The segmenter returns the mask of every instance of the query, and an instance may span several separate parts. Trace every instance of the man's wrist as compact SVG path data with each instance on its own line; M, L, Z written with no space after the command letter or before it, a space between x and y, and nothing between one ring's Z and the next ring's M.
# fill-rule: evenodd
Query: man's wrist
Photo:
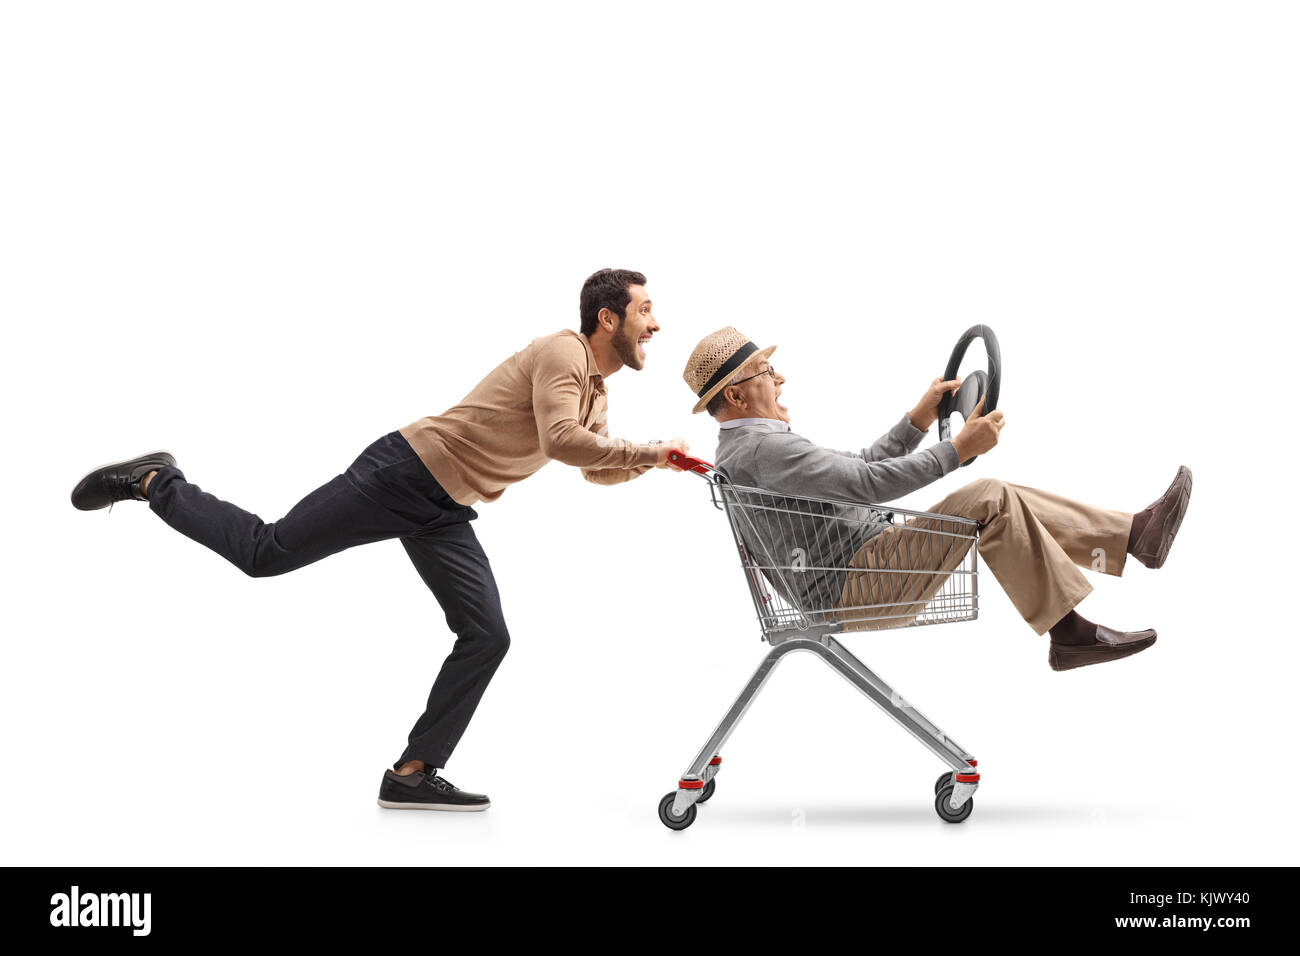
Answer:
M915 408L908 413L908 420L913 427L922 432L927 432L937 418L937 413L932 411L928 412L920 412Z

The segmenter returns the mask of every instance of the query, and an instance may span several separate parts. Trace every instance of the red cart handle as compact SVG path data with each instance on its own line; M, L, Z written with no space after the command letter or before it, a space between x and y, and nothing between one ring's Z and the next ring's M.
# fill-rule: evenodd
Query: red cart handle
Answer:
M713 465L701 459L691 457L677 450L672 450L667 454L668 462L681 470L694 472L705 476L714 469Z

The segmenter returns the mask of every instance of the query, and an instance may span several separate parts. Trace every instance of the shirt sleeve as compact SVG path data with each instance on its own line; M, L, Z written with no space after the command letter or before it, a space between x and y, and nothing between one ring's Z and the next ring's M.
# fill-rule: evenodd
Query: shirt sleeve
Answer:
M588 469L630 469L656 462L654 446L644 446L598 434L584 427L579 419L582 390L588 375L584 350L580 341L560 338L536 354L532 375L532 400L541 451L548 457L563 463Z
M869 447L856 452L848 451L837 451L833 453L846 457L860 458L868 462L880 461L909 454L915 450L927 433L912 425L909 417L905 414L892 428Z
M616 468L596 469L582 469L582 475L586 480L599 485L613 485L623 483L640 476L654 466L648 465L639 465L629 469Z
M924 487L956 469L961 464L951 442L944 442L918 452L879 460L869 460L863 455L848 455L823 448L796 433L770 435L763 439L756 464L762 486L788 494L874 504L883 504Z

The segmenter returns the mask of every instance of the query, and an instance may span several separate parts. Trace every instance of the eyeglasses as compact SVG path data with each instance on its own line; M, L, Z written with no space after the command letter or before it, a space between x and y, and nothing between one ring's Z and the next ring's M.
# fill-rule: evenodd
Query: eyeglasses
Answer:
M769 367L755 374L740 380L730 383L732 385L738 385L764 375L770 375L775 382L777 375L773 366Z

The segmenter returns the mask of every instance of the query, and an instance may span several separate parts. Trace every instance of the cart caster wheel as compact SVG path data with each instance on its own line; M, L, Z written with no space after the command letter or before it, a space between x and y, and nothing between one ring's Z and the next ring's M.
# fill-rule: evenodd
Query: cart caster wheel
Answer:
M954 771L950 771L941 775L936 781L934 787L935 795L944 787L954 783Z
M941 819L949 823L959 823L968 818L973 810L973 797L969 799L956 811L952 810L948 803L952 793L952 785L947 785L938 791L935 802L935 809Z
M701 797L696 801L696 805L705 803L713 796L716 789L716 780L710 779L703 788Z
M671 830L683 830L692 825L696 818L696 807L693 803L682 816L677 816L672 813L672 809L676 796L676 791L672 791L662 798L658 807L658 813L660 821Z

